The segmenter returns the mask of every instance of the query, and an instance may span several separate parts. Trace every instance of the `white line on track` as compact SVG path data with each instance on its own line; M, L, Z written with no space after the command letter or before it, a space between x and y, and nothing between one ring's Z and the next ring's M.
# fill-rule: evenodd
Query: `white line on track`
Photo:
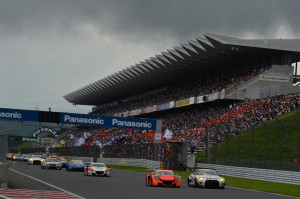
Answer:
M37 181L47 185L54 188L66 193L68 193L74 196L79 198L80 199L86 199L80 196L70 192L64 189L58 187L49 183L43 181L28 175L20 172L13 169L8 169L14 172L18 173L25 176Z
M248 189L244 188L239 188L237 187L225 186L233 189L247 190L248 191L263 193L274 195L287 197L292 198L299 199L300 197L298 197L286 195L274 193L261 191ZM142 172L131 171L127 171L130 172L144 175L146 174ZM183 182L185 179L182 179Z
M236 187L226 186L227 187L235 189L245 190L254 192L263 193L274 195L287 197L291 198L295 198L299 199L299 197L292 196L280 194L268 192L261 191L248 189Z

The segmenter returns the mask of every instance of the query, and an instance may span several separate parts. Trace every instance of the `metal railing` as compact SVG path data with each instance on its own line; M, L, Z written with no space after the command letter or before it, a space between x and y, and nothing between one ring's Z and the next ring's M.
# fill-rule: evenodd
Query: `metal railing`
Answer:
M222 144L218 138L218 134L225 134L217 129L217 136L215 136L215 145L211 146L195 159L197 163L202 163L233 166L242 167L256 168L278 170L295 171L300 172L300 118L291 120L279 119L274 120L269 123L263 123L256 128L252 127L245 132L237 135L231 135L229 131L225 135Z
M218 173L220 175L236 177L243 178L259 180L275 182L293 184L300 185L300 172L286 171L271 170L267 169L249 168L242 167L228 166L212 164L199 163L196 165L200 168L202 168L215 169Z

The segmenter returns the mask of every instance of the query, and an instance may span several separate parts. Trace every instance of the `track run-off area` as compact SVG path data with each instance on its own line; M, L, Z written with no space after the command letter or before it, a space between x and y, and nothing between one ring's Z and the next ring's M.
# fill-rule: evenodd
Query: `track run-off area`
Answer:
M157 187L145 186L145 173L134 172L115 169L112 169L111 177L88 176L84 176L83 172L69 172L64 169L60 170L45 170L40 168L40 165L28 165L22 162L9 162L10 166L9 173L9 178L8 185L12 192L15 189L38 190L48 191L48 193L54 193L61 192L75 198L79 198L96 199L100 198L107 199L114 199L118 198L127 199L144 198L142 199L165 198L179 199L188 198L211 198L234 199L278 199L297 198L293 197L261 192L248 190L230 187L226 187L224 190L220 189L204 188L195 188L187 186L186 180L183 180L181 188ZM0 199L2 194L0 189Z

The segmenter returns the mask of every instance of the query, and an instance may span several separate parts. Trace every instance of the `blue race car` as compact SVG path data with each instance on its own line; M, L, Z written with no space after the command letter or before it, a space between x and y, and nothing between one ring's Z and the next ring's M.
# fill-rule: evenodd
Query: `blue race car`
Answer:
M71 160L67 162L66 165L66 171L82 171L82 172L84 171L84 167L86 166L82 160Z
M30 156L29 154L23 154L19 157L19 161L22 162L27 162Z

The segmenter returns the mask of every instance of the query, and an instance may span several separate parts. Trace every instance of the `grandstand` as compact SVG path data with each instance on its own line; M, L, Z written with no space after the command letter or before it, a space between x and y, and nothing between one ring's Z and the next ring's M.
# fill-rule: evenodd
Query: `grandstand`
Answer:
M125 117L146 117L156 119L163 119L163 130L169 134L164 136L164 141L180 141L187 140L190 145L190 149L205 148L206 139L223 141L226 134L237 135L249 128L267 120L270 120L296 109L298 105L300 87L293 86L294 74L293 63L297 63L300 59L300 39L270 39L250 40L240 39L212 34L204 34L204 37L199 37L182 44L143 61L63 96L67 101L76 105L89 105L94 106L91 114L110 115ZM102 131L106 133L103 137L99 138L98 134L93 136L93 140L101 139L102 144L131 144L151 142L151 135L141 131L132 131L117 129L99 129L82 127L68 134L80 136L85 132L90 131L97 132ZM66 140L68 136L65 134L61 136Z

